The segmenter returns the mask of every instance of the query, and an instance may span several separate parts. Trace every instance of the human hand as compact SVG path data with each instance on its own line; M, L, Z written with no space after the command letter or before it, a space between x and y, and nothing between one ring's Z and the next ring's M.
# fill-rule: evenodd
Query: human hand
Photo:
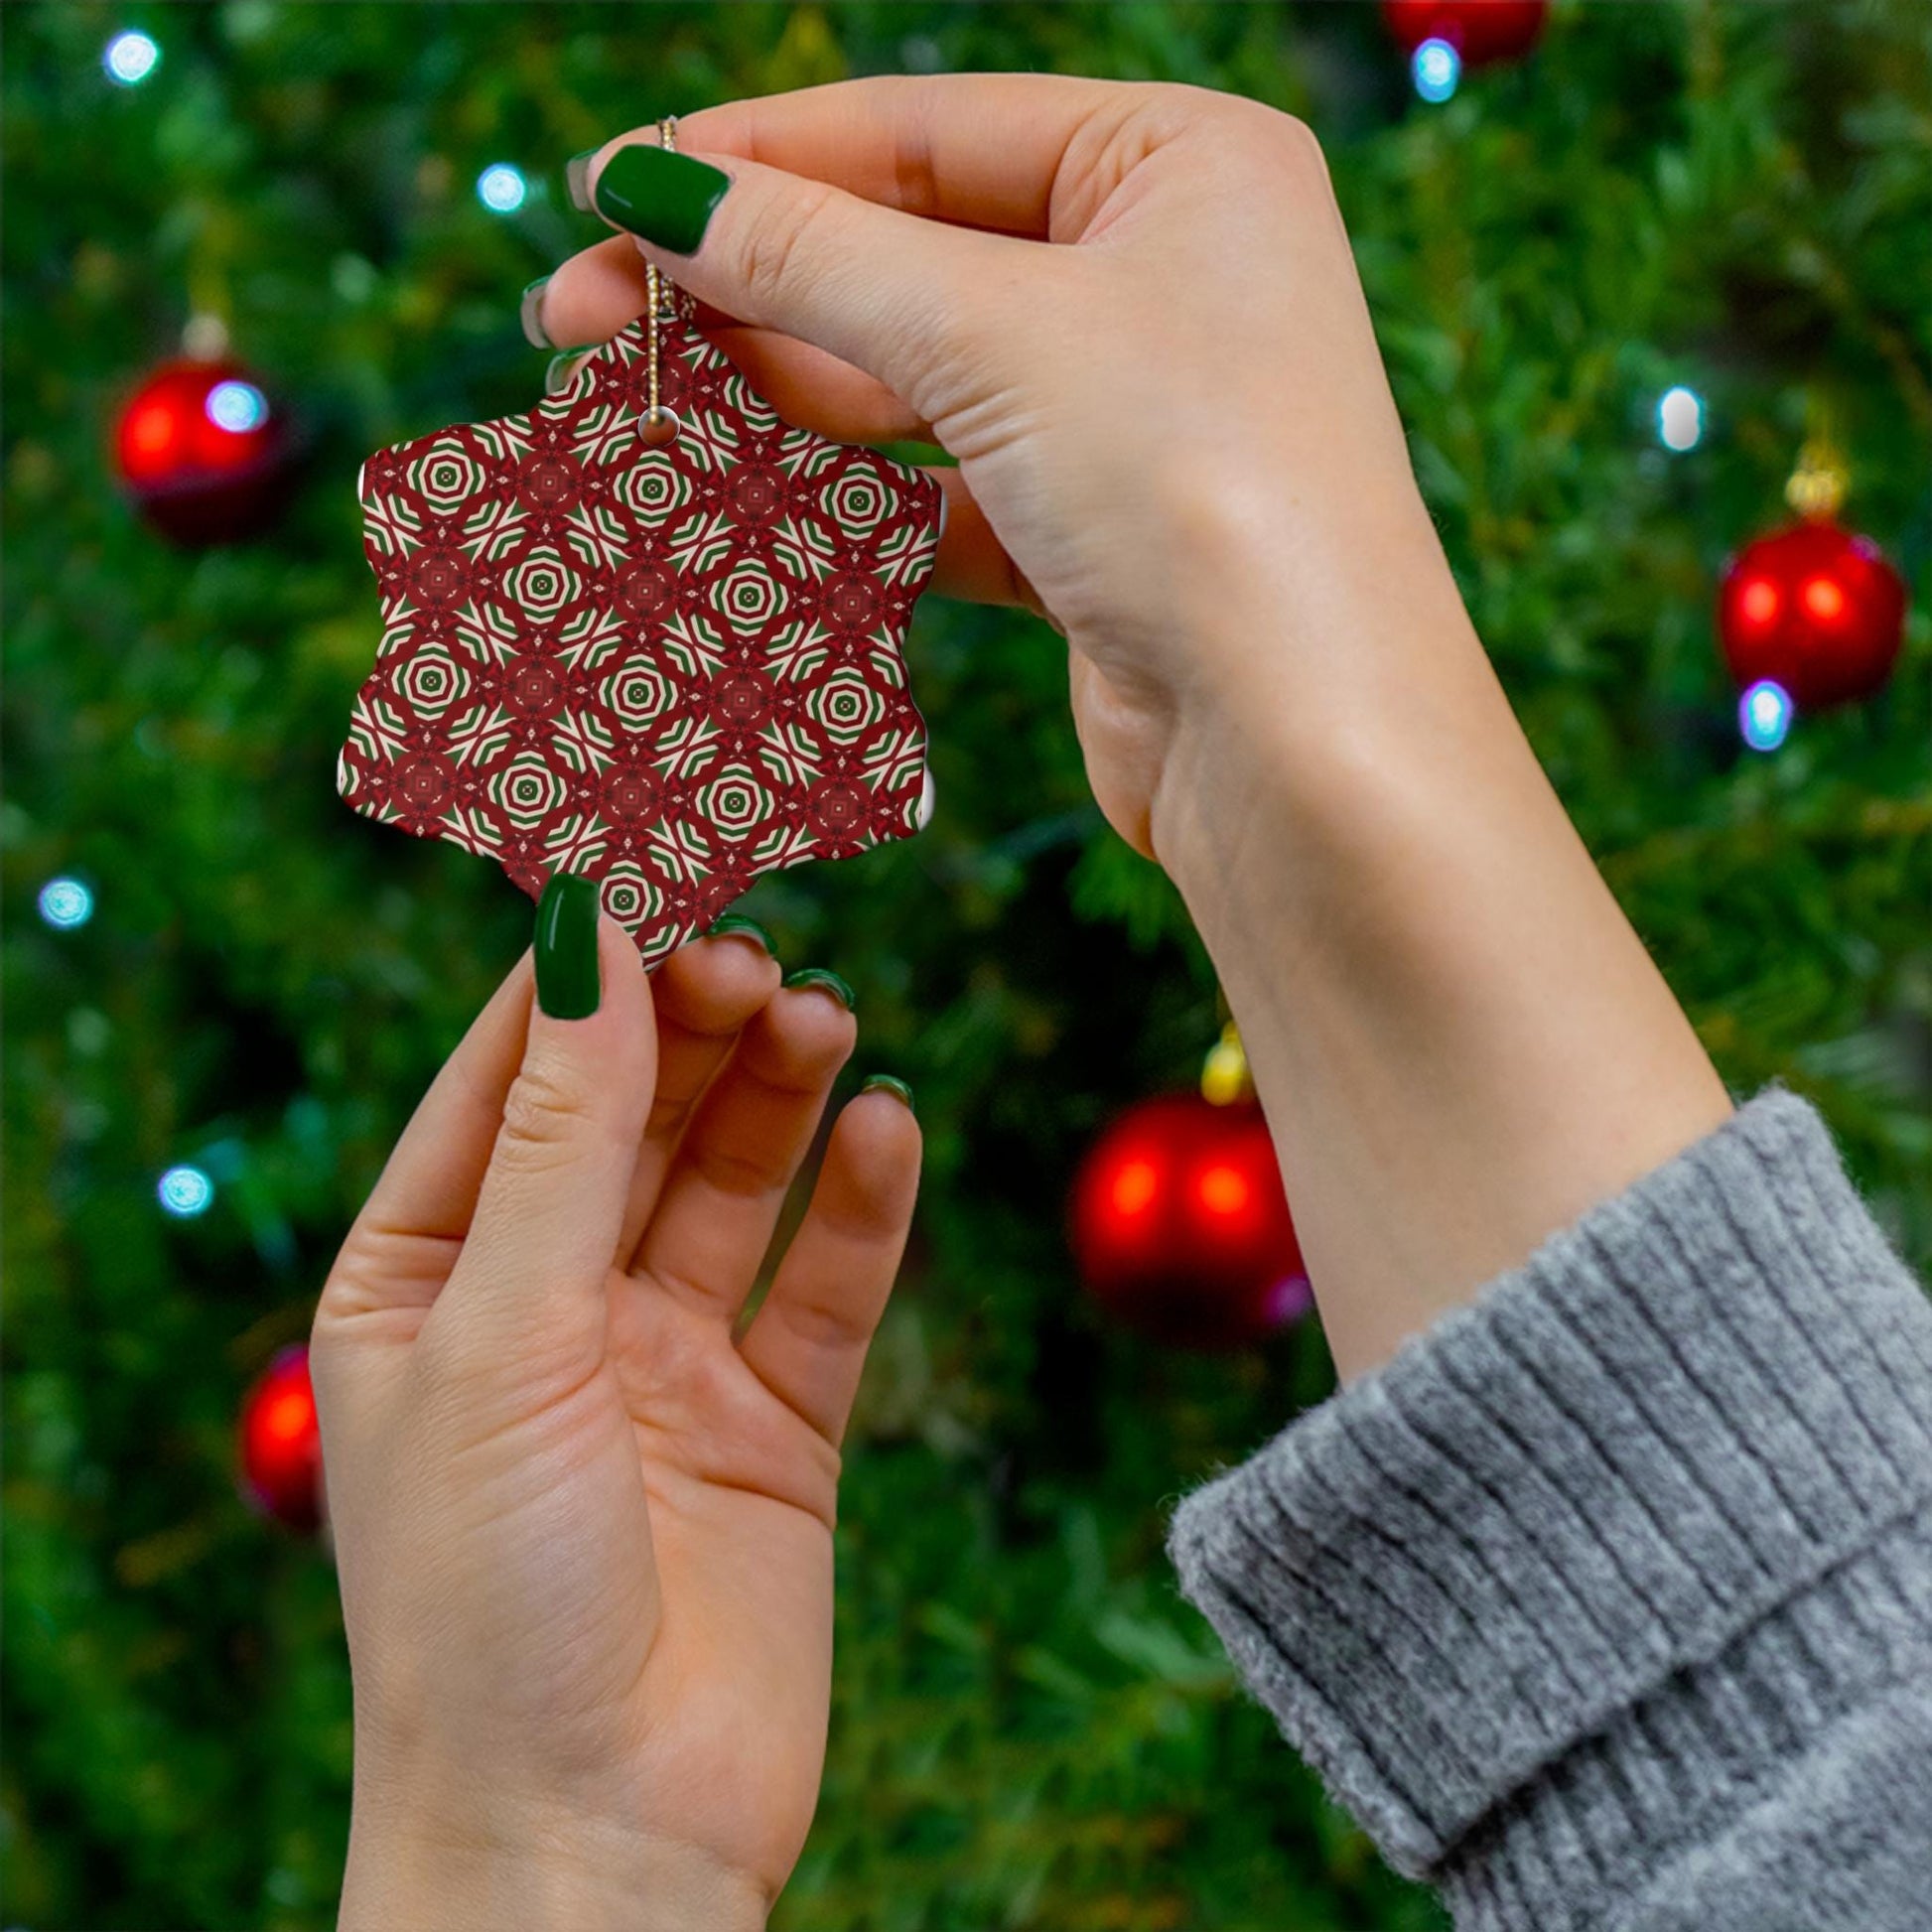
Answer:
M1240 1022L1331 1343L1345 1374L1369 1366L1580 1213L1709 1131L1729 1105L1694 1034L1588 860L1512 716L1461 603L1416 483L1325 165L1309 129L1256 103L1194 89L1033 74L863 80L704 110L681 121L674 158L643 128L573 164L574 182L622 234L577 255L551 276L536 306L551 341L594 342L642 312L646 257L694 296L723 346L792 419L849 441L933 436L958 458L935 580L943 591L1031 603L1067 635L1074 716L1095 797L1116 829L1174 876Z
M542 330L559 344L604 340L643 311L646 255L709 309L705 326L789 418L845 441L934 438L957 458L934 583L961 596L1029 602L1069 638L1073 709L1096 797L1112 823L1144 853L1169 844L1156 824L1165 773L1189 735L1224 752L1226 720L1270 720L1297 684L1306 714L1344 676L1366 687L1398 679L1423 610L1461 614L1415 482L1318 144L1299 121L1246 100L1199 90L1030 74L866 80L706 109L680 121L676 170L715 161L731 178L694 254L675 254L658 241L689 243L691 178L664 187L652 127L621 136L575 172L603 212L638 230L582 252L552 274L539 299Z
M432 1086L345 1243L322 1297L311 1351L356 1698L355 1795L343 1927L757 1927L795 1862L816 1802L828 1708L838 1442L907 1233L920 1144L910 1110L890 1092L863 1092L838 1118L808 1209L750 1327L734 1338L786 1195L856 1033L847 1004L824 980L780 987L778 965L750 936L717 936L684 947L647 980L630 943L586 894L575 908L581 969L602 969L597 1010L570 1020L533 1009L530 959L511 973Z

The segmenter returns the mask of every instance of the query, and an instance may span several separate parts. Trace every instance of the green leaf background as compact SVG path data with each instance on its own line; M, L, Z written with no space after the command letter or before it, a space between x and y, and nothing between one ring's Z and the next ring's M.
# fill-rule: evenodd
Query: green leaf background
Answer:
M334 1245L432 1070L528 935L529 908L488 864L370 827L336 801L333 756L378 632L351 481L373 447L528 404L542 377L514 323L520 286L598 232L562 196L562 158L665 111L857 73L1029 68L1230 87L1307 117L1324 137L1426 490L1483 634L1564 799L1735 1088L1781 1078L1822 1104L1878 1212L1916 1262L1932 1253L1932 795L1927 792L1931 61L1915 0L1561 5L1538 53L1423 107L1369 5L97 5L69 0L4 9L5 831L5 1915L38 1928L327 1927L345 1838L349 1690L330 1566L236 1500L231 1437L238 1394L278 1346L302 1335ZM1215 983L1173 891L1097 820L1065 713L1063 650L1031 621L928 602L911 638L915 688L933 727L938 816L913 843L761 883L748 900L793 964L831 964L858 987L862 1061L912 1080L931 1143L915 1246L871 1373L847 1461L832 1752L816 1831L776 1922L789 1932L1438 1927L1437 1906L1387 1873L1238 1689L1160 1552L1168 1502L1324 1395L1332 1378L1314 1329L1233 1358L1181 1358L1115 1331L1081 1299L1061 1238L1064 1183L1086 1138L1132 1096L1189 1080L1217 1026ZM1800 726L1774 758L1741 753L1710 626L1714 578L1730 548L1780 517L1780 484L1821 409L1853 459L1850 519L1882 542L1917 593L1902 665L1882 697ZM195 554L166 547L117 496L106 452L113 411L199 309L226 315L238 352L301 412L306 484L268 539ZM1671 459L1651 432L1657 394L1683 380L1709 400L1705 446ZM190 1224L157 1212L155 1176L189 1158L218 1174L215 1208ZM33 916L39 885L66 871L98 892L92 923L57 934ZM163 65L132 90L102 78L100 48L128 25L154 33ZM507 219L482 208L472 185L497 159L529 173L531 200Z

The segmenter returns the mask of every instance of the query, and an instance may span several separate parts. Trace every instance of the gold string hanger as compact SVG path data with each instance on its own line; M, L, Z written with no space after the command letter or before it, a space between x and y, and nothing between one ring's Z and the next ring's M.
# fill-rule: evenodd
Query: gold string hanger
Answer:
M664 324L689 317L693 304L654 264L646 262L646 286L648 326L647 370L647 407L643 418L647 442L653 446L672 440L681 426L675 412L661 404L661 335ZM657 123L658 145L666 152L676 153L676 116L665 116Z

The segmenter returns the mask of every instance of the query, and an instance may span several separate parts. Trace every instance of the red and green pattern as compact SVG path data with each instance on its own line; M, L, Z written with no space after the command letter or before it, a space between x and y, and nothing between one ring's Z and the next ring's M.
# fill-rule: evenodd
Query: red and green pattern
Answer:
M925 728L908 692L901 642L937 546L941 499L933 479L880 455L786 425L698 331L670 322L661 330L660 396L682 425L671 442L645 447L648 329L639 321L586 360L567 389L520 416L455 428L375 454L362 472L366 553L378 580L385 625L373 672L357 695L338 772L341 795L364 815L495 857L533 897L560 868L598 880L605 908L631 931L648 965L709 925L759 874L812 859L845 857L914 831L925 760Z

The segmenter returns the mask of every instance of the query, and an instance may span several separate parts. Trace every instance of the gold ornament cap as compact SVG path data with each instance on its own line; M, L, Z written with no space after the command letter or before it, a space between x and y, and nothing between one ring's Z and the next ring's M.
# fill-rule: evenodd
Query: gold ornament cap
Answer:
M1849 489L1849 477L1845 460L1827 437L1814 437L1802 447L1796 466L1785 486L1786 501L1794 512L1807 519L1824 520L1835 517Z
M1239 1031L1232 1021L1223 1028L1221 1035L1205 1056L1200 1077L1200 1090L1204 1099L1218 1107L1254 1099L1255 1089Z

